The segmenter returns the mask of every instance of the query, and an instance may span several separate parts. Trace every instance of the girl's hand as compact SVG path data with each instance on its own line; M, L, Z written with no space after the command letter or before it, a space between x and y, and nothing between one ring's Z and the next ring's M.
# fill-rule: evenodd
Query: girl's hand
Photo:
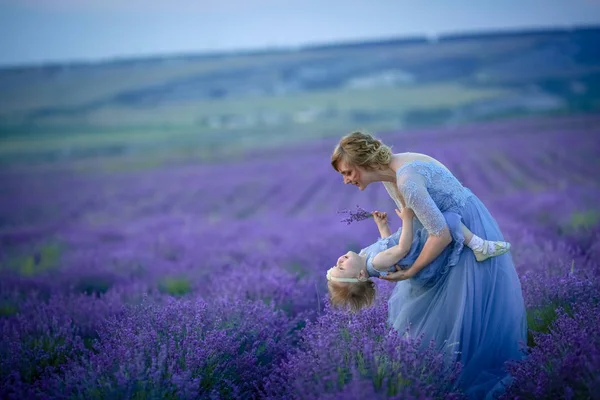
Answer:
M392 282L396 282L413 278L415 274L411 267L407 270L403 270L396 268L396 271L388 274L387 276L380 276L380 279L386 280Z
M397 209L395 209L397 215L404 221L413 219L414 215L415 215L413 210L411 208L403 207L401 211Z
M372 213L374 221L378 227L387 225L388 221L387 220L387 212L373 211Z

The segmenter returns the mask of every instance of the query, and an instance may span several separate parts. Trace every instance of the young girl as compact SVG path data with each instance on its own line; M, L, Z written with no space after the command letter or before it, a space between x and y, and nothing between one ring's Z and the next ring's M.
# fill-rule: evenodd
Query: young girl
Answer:
M408 269L418 257L428 236L427 231L422 228L413 233L413 210L404 206L403 211L395 210L402 221L402 225L395 234L391 234L386 213L374 211L373 217L381 236L379 240L357 253L351 251L340 257L335 266L327 271L328 288L332 305L337 306L349 306L353 312L372 304L375 296L375 284L368 278L373 277L384 277L390 272ZM472 249L478 262L503 254L510 250L510 243L501 241L490 241L484 240L473 234L461 221L461 215L451 212L444 212L443 215L449 228L453 241L428 266L417 273L411 280L413 284L423 287L430 287L457 262L464 245Z

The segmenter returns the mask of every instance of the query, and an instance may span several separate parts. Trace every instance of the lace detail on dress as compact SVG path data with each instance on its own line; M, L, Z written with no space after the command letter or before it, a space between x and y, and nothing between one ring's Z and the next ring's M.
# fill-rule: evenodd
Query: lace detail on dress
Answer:
M452 211L458 213L472 193L461 184L452 173L445 168L435 163L417 160L406 163L397 170L397 182L398 188L407 206L413 209L417 218L430 234L438 236L447 225L441 212Z
M429 194L421 176L405 175L398 182L398 186L401 193L405 200L406 206L412 209L424 228L432 235L439 236L447 225L442 213L434 201Z

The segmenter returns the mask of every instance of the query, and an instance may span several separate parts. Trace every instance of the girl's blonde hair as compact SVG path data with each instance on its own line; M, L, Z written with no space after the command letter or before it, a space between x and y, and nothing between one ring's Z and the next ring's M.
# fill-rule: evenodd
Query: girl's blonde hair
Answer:
M391 161L393 154L390 147L384 144L379 140L374 138L371 134L358 131L347 135L342 138L337 145L334 150L331 157L331 164L334 169L339 172L338 165L342 159L351 164L369 169L374 169L383 166L387 166Z
M367 281L354 283L343 283L328 281L328 287L330 298L330 303L335 307L349 307L354 313L364 307L371 306L374 302L376 291L374 282L368 279Z

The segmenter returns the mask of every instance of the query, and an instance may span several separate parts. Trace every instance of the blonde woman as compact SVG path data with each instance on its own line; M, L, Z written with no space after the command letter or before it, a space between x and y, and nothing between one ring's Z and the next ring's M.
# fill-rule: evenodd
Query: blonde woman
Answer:
M424 228L427 234L420 253L410 268L390 273L380 278L397 283L388 302L388 322L401 333L408 329L412 336L423 336L425 346L432 338L445 353L448 362L460 361L463 365L460 384L469 398L480 399L491 395L493 389L501 389L503 379L510 379L504 370L504 362L524 357L519 347L527 339L527 320L520 282L510 252L478 262L474 251L497 252L504 238L497 222L479 198L467 188L439 161L425 154L408 152L394 154L388 146L368 133L354 132L342 138L333 151L330 165L343 176L344 183L356 185L362 192L373 182L382 182L399 209L410 207L414 213L414 229ZM478 243L466 243L472 250L464 249L454 265L437 271L439 275L432 286L416 289L411 283L412 278L434 261L453 240L443 212L458 213L462 222L478 239Z

